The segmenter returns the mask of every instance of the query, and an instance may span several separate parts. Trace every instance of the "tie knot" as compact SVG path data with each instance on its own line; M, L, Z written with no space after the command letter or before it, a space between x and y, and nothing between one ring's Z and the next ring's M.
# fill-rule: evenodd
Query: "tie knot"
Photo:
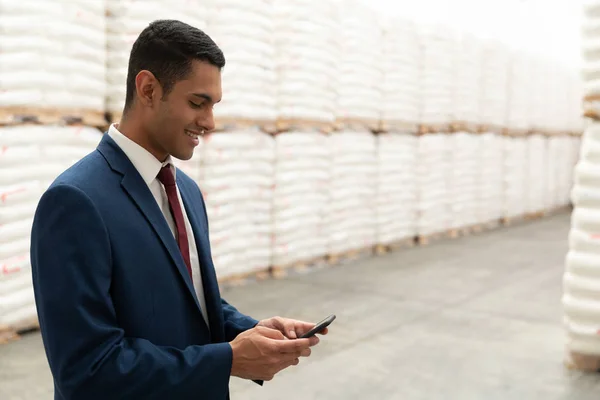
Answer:
M158 174L157 179L165 186L173 186L175 185L175 181L174 176L171 169L170 164L167 165L163 167L162 167Z

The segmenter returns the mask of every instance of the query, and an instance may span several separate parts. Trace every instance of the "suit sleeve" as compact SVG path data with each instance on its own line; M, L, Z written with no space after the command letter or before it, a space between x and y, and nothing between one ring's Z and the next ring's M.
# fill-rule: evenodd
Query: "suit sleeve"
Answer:
M42 196L35 214L31 238L31 257L34 291L42 335L50 367L58 389L65 399L182 399L221 398L227 393L232 363L232 351L228 343L193 346L182 349L158 346L144 339L127 337L119 326L110 294L112 274L111 249L108 233L100 214L90 199L79 189L66 185L58 185L50 189Z

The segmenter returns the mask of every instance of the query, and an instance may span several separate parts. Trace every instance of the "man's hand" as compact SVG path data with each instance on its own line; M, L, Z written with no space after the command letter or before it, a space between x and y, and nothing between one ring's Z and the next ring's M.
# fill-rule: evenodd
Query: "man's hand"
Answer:
M231 375L245 379L270 381L275 374L288 367L299 363L299 357L310 351L310 346L314 346L318 342L317 338L289 340L279 331L262 326L257 326L238 335L230 344L232 348L233 358Z
M277 330L283 334L287 339L295 339L302 336L305 333L311 330L316 324L302 321L279 317L278 316L260 321L257 326L261 326ZM328 329L326 328L318 334L325 335L328 333Z

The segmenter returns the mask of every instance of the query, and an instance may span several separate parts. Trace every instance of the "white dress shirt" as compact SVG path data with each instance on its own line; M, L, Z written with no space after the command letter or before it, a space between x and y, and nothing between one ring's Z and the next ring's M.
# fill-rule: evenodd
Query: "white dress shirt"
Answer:
M119 132L117 124L112 124L108 131L108 135L113 139L126 155L140 174L147 185L160 208L175 238L176 238L176 226L169 206L168 199L164 186L156 177L163 166L170 164L175 177L176 170L170 155L164 163L160 161L145 149L121 133ZM206 303L204 294L200 269L199 257L193 231L189 220L178 187L177 189L178 197L184 217L189 244L192 275L195 292L201 306L201 310L208 327L209 325L206 308Z

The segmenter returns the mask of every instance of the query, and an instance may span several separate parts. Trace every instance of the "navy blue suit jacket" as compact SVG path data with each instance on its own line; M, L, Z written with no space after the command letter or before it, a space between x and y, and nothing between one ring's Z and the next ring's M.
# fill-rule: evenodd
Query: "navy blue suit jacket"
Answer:
M210 331L204 320L189 275L175 239L151 192L131 162L108 135L104 135L96 150L60 175L43 195L36 211L31 234L31 260L34 290L43 341L55 384L55 399L115 400L120 399L227 399L232 360L230 342L240 333L255 326L257 321L242 314L221 298L212 261L208 231L208 221L202 195L196 183L181 171L177 170L177 182L197 243L210 325Z

